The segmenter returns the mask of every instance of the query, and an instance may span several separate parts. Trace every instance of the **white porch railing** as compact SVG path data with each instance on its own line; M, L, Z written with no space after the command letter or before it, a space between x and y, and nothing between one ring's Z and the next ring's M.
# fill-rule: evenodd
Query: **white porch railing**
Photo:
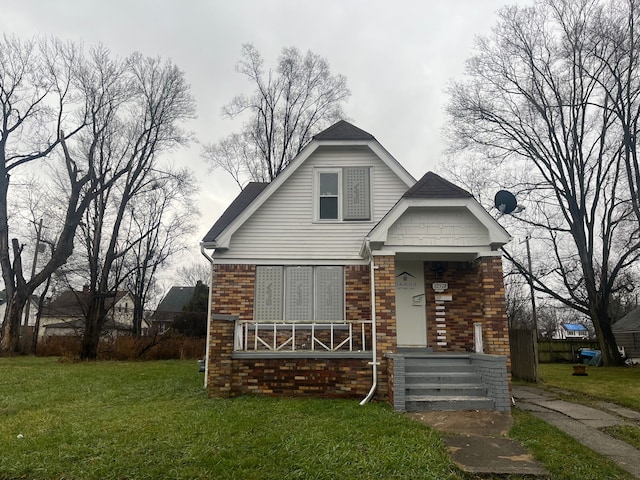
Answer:
M235 335L235 350L249 352L259 351L284 352L288 351L295 352L323 351L330 352L363 352L371 350L371 320L360 320L356 321L334 322L271 322L237 321Z

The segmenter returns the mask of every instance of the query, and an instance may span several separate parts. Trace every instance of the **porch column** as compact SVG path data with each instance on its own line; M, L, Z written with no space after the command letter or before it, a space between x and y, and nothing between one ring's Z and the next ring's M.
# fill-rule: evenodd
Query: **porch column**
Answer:
M488 256L478 258L479 279L481 288L483 304L483 329L485 353L496 355L505 355L507 359L507 366L510 372L510 353L508 327L508 321L506 311L504 283L501 256Z
M232 389L232 356L234 345L234 334L237 317L228 315L212 315L209 341L208 376L208 392L210 397L230 397Z
M384 398L388 398L388 365L384 354L397 352L395 289L395 256L385 255L387 256L376 256L374 261L376 266L375 275L375 293L377 340L377 359L379 363L378 394Z

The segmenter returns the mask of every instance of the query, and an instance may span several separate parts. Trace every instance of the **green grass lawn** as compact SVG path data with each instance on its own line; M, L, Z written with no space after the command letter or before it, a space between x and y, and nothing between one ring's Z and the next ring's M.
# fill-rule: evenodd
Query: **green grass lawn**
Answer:
M197 372L196 361L61 363L53 358L0 358L0 479L226 479L473 479L478 477L463 475L451 464L439 434L424 425L392 411L387 404L371 404L361 408L356 401L308 399L304 400L251 397L232 399L209 399L202 387L203 375ZM526 444L556 478L582 480L605 478L625 478L625 474L604 459L553 428L524 412L514 411L516 424L510 435Z
M587 367L587 376L573 376L571 364L540 364L541 386L559 388L574 393L574 399L579 401L587 399L608 401L640 411L640 367Z
M0 358L0 478L59 479L198 479L311 479L390 478L431 479L461 478L450 462L438 434L423 425L395 413L386 404L371 404L361 408L356 401L271 399L245 397L232 400L207 399L195 361L62 363L50 358Z

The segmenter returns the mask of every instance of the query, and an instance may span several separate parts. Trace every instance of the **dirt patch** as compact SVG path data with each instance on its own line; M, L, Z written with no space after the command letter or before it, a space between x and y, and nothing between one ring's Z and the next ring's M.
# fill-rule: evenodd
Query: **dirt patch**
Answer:
M510 413L504 413L489 411L454 411L448 412L434 411L432 412L417 412L407 413L408 417L427 424L441 432L457 435L478 436L496 437L505 436L513 424L513 419Z

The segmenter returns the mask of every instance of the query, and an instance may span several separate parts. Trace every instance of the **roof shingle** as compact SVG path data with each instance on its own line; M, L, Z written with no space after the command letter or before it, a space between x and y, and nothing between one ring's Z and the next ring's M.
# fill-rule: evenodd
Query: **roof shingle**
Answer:
M261 182L249 182L245 187L224 212L204 237L202 242L214 242L220 233L239 215L248 207L248 205L270 184Z
M467 191L432 172L427 172L420 180L405 192L402 198L425 198L436 199L459 198L468 198L473 196Z
M314 136L314 140L326 141L329 140L351 140L364 141L375 140L374 136L363 130L344 120L341 120Z

